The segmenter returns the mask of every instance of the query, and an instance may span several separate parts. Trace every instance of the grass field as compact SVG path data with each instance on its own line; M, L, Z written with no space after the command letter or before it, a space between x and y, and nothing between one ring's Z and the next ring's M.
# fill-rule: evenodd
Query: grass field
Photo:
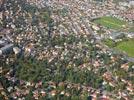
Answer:
M115 46L115 42L114 42L110 39L105 39L107 40L103 40L102 42L107 45L107 46L112 48L113 47Z
M122 52L126 52L125 53L129 55L127 56L134 57L134 39L131 39L127 41L125 40L121 42L118 42L116 43L109 39L105 39L107 40L103 40L102 42L109 47L112 48L116 49Z
M129 27L128 32L134 32L134 26L130 28Z
M115 29L118 30L123 28L123 26L127 24L127 22L120 20L114 17L109 16L106 16L99 18L93 21L97 24L99 24L103 26L111 29Z
M124 41L118 44L115 48L118 50L126 52L128 55L128 56L133 57L134 57L134 39L130 39L132 40Z

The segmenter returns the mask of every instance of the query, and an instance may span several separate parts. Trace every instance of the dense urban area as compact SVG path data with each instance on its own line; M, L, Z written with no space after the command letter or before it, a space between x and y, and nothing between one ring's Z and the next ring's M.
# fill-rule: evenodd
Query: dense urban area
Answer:
M134 100L134 0L0 0L0 100Z

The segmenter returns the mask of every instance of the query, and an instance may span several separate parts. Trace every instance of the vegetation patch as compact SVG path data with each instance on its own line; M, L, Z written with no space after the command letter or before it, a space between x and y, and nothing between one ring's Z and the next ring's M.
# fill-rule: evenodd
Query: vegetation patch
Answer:
M128 32L134 32L134 26L130 28L129 27Z
M134 39L130 39L128 40L124 39L123 41L119 42L114 42L114 41L110 39L105 39L107 40L102 41L103 43L112 48L114 48L122 52L124 52L128 54L128 56L133 57L134 57Z
M117 49L125 52L129 55L128 56L134 57L134 39L131 39L127 41L124 41L120 43L116 46Z
M126 26L124 25L127 25L127 22L117 19L119 18L109 16L106 16L99 18L93 21L97 24L99 24L110 29L120 30L121 29Z
M110 39L105 39L107 40L103 40L103 43L110 47L114 47L115 46L115 42L114 41Z

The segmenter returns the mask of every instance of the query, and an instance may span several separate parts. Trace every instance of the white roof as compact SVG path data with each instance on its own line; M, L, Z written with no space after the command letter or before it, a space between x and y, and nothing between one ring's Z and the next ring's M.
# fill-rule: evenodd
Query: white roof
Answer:
M2 50L0 50L0 55L2 55Z
M134 1L129 1L130 6L131 5L134 5Z
M13 50L15 54L17 54L21 51L18 47L14 47Z
M5 43L5 41L0 40L0 44L1 44Z

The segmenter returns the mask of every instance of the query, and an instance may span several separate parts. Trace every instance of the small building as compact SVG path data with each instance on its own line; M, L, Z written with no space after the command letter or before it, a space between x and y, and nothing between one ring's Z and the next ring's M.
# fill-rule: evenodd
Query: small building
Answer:
M134 38L134 33L132 32L128 33L127 32L127 37L130 38Z
M129 1L129 5L132 6L134 6L134 1L132 0L133 1Z
M5 41L1 40L0 41L0 48L4 46L6 44Z
M101 29L97 26L95 25L94 25L93 24L92 29L97 31Z
M19 54L21 51L21 49L17 47L13 47L13 51L15 54Z
M12 52L13 46L13 44L8 44L6 45L1 48L0 49L0 55L4 54L8 54L8 53Z
M111 33L110 35L110 39L114 40L115 41L119 39L121 39L125 37L125 34L121 32L117 32L115 33Z

